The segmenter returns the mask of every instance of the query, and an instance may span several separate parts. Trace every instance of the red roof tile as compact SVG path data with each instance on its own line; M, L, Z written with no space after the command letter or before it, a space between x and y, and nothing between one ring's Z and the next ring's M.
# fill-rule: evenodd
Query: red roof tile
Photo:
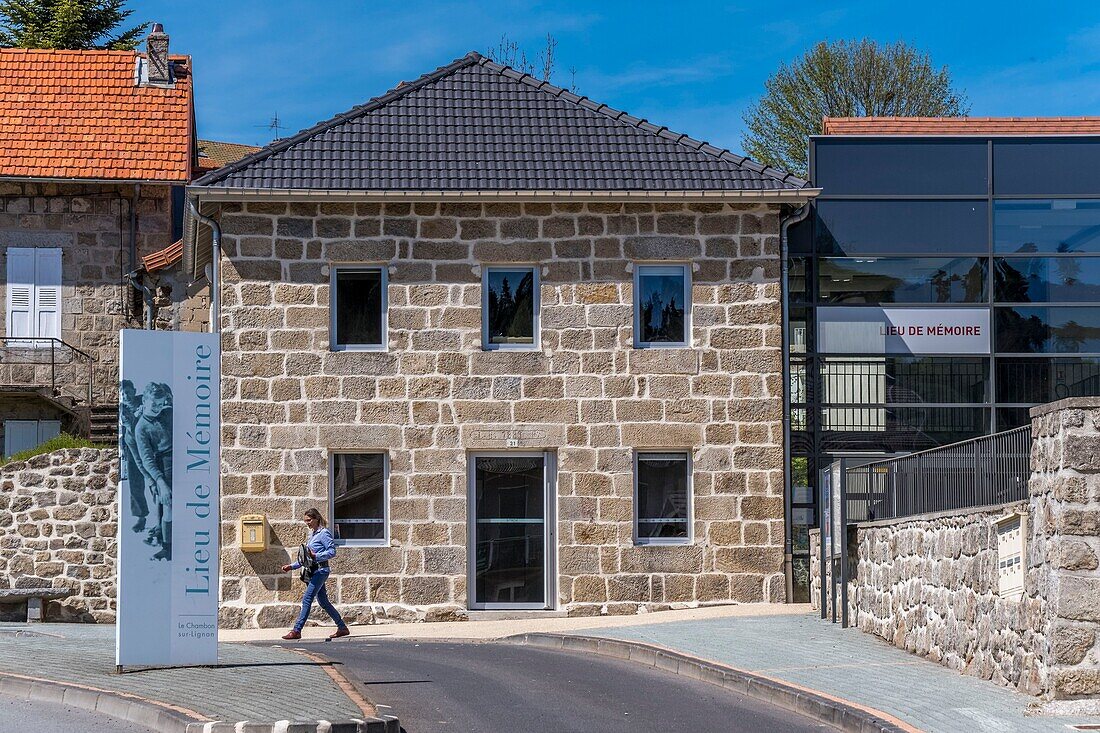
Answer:
M149 254L142 257L142 263L146 271L154 273L171 265L182 259L183 249L183 243L181 238L164 249Z
M137 52L0 49L0 177L24 177L167 181L188 181L191 176L193 114L191 64L188 56L172 56L175 84L170 88L135 85Z
M1100 117L1087 117L850 117L827 117L823 119L822 130L824 135L1055 135L1100 134Z
M237 161L245 156L259 151L261 147L220 141L198 140L198 156L197 168L204 173Z

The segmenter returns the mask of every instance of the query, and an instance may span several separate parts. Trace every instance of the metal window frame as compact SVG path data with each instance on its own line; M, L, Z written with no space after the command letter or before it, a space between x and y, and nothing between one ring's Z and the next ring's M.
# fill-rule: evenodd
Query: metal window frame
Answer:
M481 286L481 343L483 351L541 351L541 277L538 263L517 263L515 264L490 264L482 265ZM530 270L533 275L533 312L532 317L533 331L532 342L528 344L494 344L490 342L488 323L488 279L491 272L505 270L515 271L524 270Z
M694 502L693 457L691 448L679 447L675 448L655 448L635 449L633 453L633 538L635 546L678 546L695 544L694 523ZM639 504L639 463L644 456L675 456L678 460L681 456L685 462L686 476L687 536L683 538L661 538L641 537L639 530L640 517Z
M385 352L389 351L388 336L388 266L383 263L335 263L329 265L329 348L331 352L347 351ZM381 344L338 344L337 321L337 279L340 273L378 271L381 275L381 327L380 332Z
M693 307L692 294L691 263L685 262L634 262L633 267L632 297L633 301L633 347L637 349L692 348ZM685 315L683 340L676 342L646 342L641 340L641 315L640 280L643 270L654 270L656 269L678 269L682 271L684 285L683 290Z
M555 610L559 607L558 572L557 509L557 456L553 450L522 450L490 451L472 451L467 453L467 543L466 602L469 610L531 610L536 611ZM544 523L544 603L519 603L481 602L476 599L476 518L476 459L482 457L523 457L543 459Z
M383 515L381 520L362 521L353 520L349 523L366 523L375 524L380 522L383 526L383 537L378 539L339 539L334 536L334 540L337 545L351 547L389 547L391 538L390 531L390 459L388 451L380 449L328 449L328 515L334 525L336 524L334 487L335 467L336 456L343 455L381 455L383 459Z

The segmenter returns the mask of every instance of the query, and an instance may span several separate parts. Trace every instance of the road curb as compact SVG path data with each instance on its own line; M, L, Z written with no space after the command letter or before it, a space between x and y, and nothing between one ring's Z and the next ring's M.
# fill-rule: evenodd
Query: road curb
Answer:
M394 716L378 716L338 721L315 720L262 722L243 721L233 722L207 720L202 714L174 705L128 693L0 672L0 694L24 700L61 704L141 725L161 733L400 733L400 721Z
M652 644L591 636L544 633L527 633L503 638L499 641L565 651L598 654L654 668L717 685L729 690L808 717L851 733L921 733L920 729L885 712L785 681L732 667Z

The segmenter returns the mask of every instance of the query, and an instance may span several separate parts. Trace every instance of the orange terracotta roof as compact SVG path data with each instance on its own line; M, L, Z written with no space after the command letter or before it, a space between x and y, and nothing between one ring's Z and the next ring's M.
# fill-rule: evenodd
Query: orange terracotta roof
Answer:
M135 85L137 52L0 49L0 177L18 177L164 181L189 181L191 174L193 114L191 64L188 56L172 56L175 81L172 88Z
M827 117L823 119L822 130L824 135L1057 135L1100 134L1100 117L1086 117L851 117Z
M153 273L179 262L183 254L183 243L181 238L164 249L149 254L142 257L142 265L147 272Z
M198 170L205 172L214 170L230 163L236 162L247 155L258 151L261 147L220 141L198 140Z

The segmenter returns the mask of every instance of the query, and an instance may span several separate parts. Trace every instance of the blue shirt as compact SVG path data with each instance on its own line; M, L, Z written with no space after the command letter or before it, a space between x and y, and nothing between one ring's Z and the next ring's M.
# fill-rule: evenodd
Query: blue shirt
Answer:
M314 557L317 562L323 562L332 559L336 553L336 546L330 530L326 527L319 527L311 536L307 542L307 547L314 553ZM292 565L292 569L299 569L302 565L296 562Z

